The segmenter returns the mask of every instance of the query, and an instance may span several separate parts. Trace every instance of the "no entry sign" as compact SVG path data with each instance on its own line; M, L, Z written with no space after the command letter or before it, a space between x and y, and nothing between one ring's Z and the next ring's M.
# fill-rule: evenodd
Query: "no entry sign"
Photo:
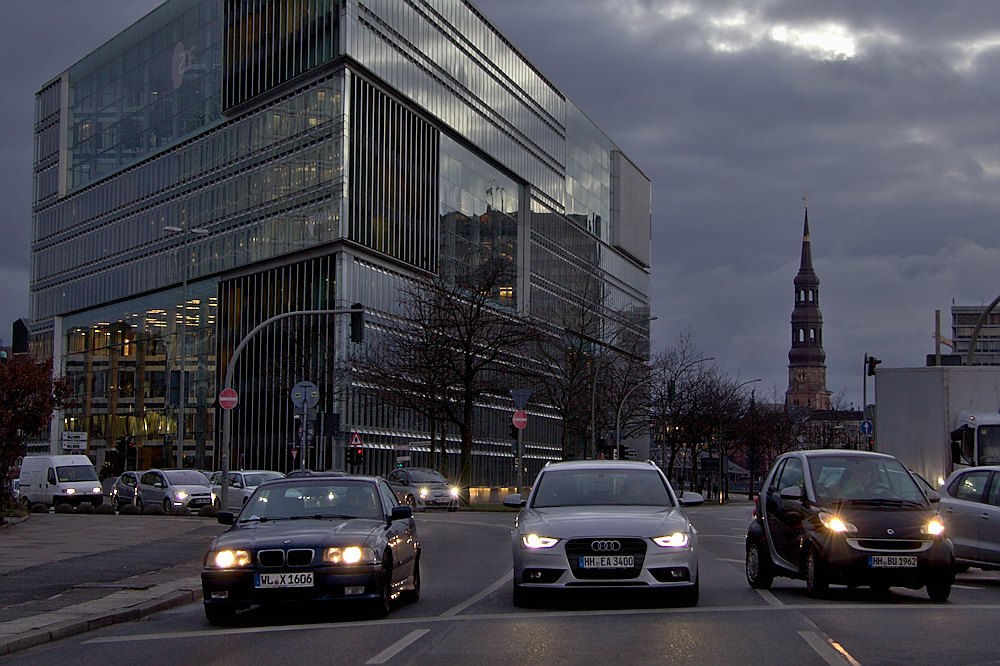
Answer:
M222 409L227 410L233 409L238 403L238 395L234 389L230 388L227 388L219 393L219 404Z
M518 410L513 414L512 421L513 425L519 429L524 429L527 424L527 413L523 410Z

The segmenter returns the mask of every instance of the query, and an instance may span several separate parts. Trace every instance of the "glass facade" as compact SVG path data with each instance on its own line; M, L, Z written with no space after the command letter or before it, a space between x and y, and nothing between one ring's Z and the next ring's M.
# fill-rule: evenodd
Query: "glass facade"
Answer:
M53 352L75 385L77 400L58 427L89 434L88 451L96 462L113 461L121 443L136 443L138 467L175 463L177 420L184 413L183 465L212 468L218 464L216 397L236 345L258 324L277 313L365 305L372 334L398 310L400 287L418 274L457 275L497 255L517 265L517 278L494 294L498 305L545 318L561 308L589 303L601 313L600 337L628 328L648 342L648 294L649 184L641 172L468 2L458 0L170 0L40 89L36 96L31 311L34 350ZM241 401L233 416L231 465L285 470L303 463L290 455L300 431L287 392L300 380L321 385L320 414L339 414L343 436L317 430L305 457L309 467L343 467L343 438L357 432L367 449L366 472L386 473L399 443L411 443L412 464L429 464L429 425L416 415L377 404L354 390L343 370L352 353L344 314L283 319L255 336L242 354L233 380ZM512 482L508 400L477 406L473 484L499 486ZM561 453L562 425L553 409L533 406L526 435L530 473ZM458 460L459 434L447 431L449 460ZM179 391L181 367L189 379Z

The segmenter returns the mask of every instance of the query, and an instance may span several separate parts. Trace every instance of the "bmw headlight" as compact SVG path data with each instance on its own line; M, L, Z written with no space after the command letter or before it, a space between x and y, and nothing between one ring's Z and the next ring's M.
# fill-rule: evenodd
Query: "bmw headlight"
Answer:
M364 547L350 546L348 547L336 547L326 548L323 552L322 561L326 563L339 564L355 564L365 562L373 562L375 558L372 550Z
M677 532L671 535L653 538L653 541L659 546L664 547L681 548L686 547L691 543L690 534L683 532Z
M215 553L214 556L209 555L209 561L217 567L222 568L242 567L250 565L251 559L249 551L241 550L223 550Z
M849 523L834 515L826 512L820 512L819 518L823 525L834 532L841 533L857 533L857 528L853 524Z
M554 546L558 543L558 539L554 538L541 536L534 534L522 535L522 543L526 548L533 549L539 549L550 548Z
M945 527L940 516L935 516L925 525L921 527L921 534L935 536L939 536L943 535L945 531Z

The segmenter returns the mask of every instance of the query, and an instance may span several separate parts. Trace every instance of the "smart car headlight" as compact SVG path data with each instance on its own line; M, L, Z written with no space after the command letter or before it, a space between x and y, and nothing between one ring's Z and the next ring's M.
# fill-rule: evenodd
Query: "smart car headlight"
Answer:
M522 535L522 542L525 547L531 549L550 548L554 546L558 543L558 539L554 538L541 536L534 534Z
M935 516L925 525L921 527L921 533L926 535L937 536L943 535L945 531L945 527L940 516Z
M241 550L224 550L216 552L214 557L210 557L210 561L218 568L244 567L250 565L251 559L249 551Z
M670 535L653 538L654 543L662 547L680 548L687 547L691 542L690 534L683 532L677 532Z
M326 548L323 552L322 560L326 563L339 564L355 564L365 562L372 562L375 558L372 550L365 547L349 546L347 547L336 547Z
M818 517L824 526L834 532L841 533L857 533L857 527L851 523L845 521L835 515L825 512L821 512Z

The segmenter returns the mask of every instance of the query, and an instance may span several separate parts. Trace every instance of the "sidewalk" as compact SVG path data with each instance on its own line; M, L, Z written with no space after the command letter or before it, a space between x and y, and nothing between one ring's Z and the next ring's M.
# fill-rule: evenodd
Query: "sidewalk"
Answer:
M202 596L200 577L202 549L197 558L178 565L106 582L80 581L54 596L0 606L0 656L113 624L134 620L166 609L200 600ZM9 591L15 577L24 583L69 560L99 554L179 536L193 537L196 543L203 541L206 549L213 536L226 528L212 519L193 517L78 515L73 514L33 514L12 524L0 527L0 597L13 598ZM93 577L107 579L109 572L104 570L104 575ZM202 529L212 525L219 529Z

